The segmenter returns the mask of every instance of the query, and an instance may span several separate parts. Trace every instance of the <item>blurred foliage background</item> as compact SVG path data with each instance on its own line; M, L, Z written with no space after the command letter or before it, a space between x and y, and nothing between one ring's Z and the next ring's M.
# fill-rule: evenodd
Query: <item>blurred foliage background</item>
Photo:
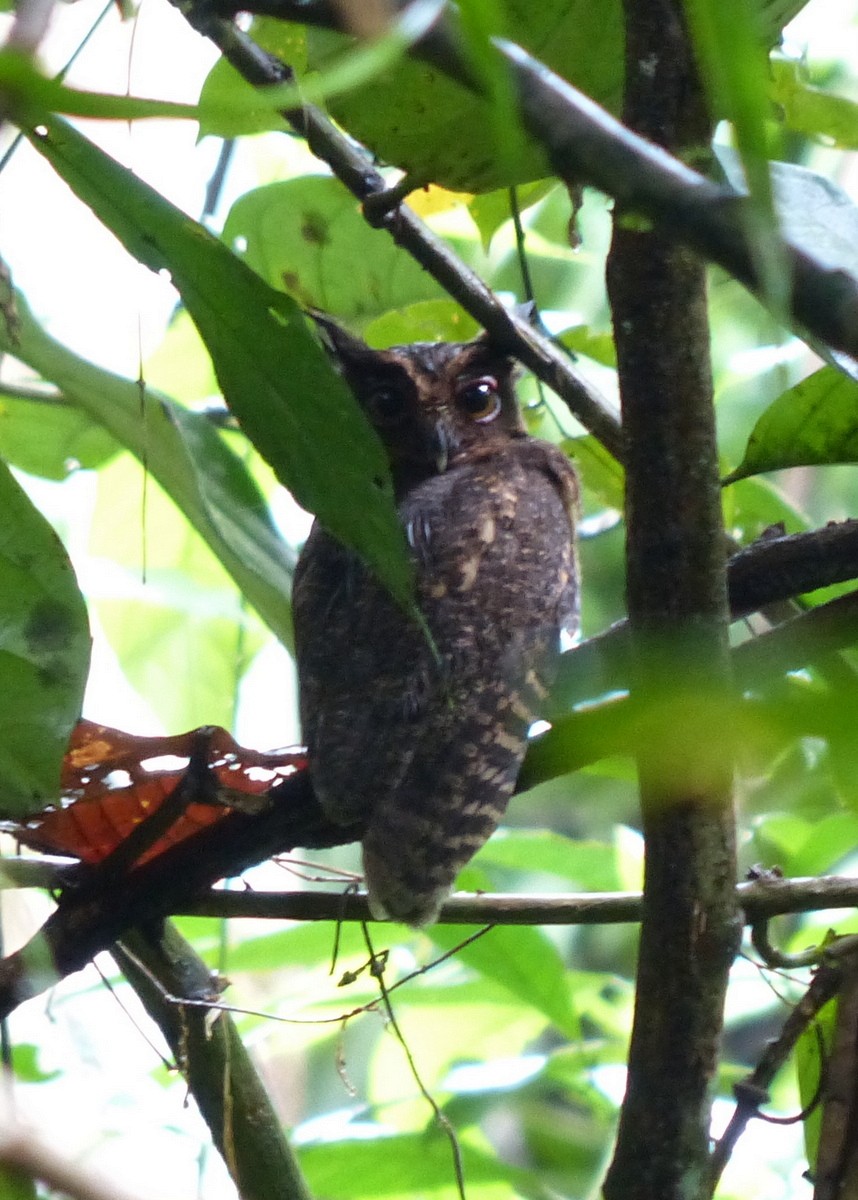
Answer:
M65 541L87 608L93 659L72 579L51 583L69 612L68 676L87 683L84 715L143 734L220 724L259 749L298 741L287 597L289 573L310 522L245 436L216 420L220 392L192 298L176 299L181 231L166 209L157 218L177 257L155 276L133 263L69 189L76 167L24 144L2 162L0 250L19 293L17 334L6 330L0 392L0 455L6 462L0 603L7 622L23 629L38 603L11 568L51 523ZM376 949L388 949L387 984L419 972L392 993L397 1020L424 1082L459 1134L470 1199L594 1195L610 1153L631 1015L635 928L498 928L432 967L470 931L373 929ZM247 113L246 87L162 0L148 0L128 22L93 0L58 11L41 55L50 75L99 23L66 79L70 86L195 102L202 86L201 132L190 122L84 123L85 135L205 226L271 287L337 315L376 345L470 336L476 327L428 275L362 219L357 204L268 109ZM382 1013L359 929L343 928L334 970L332 924L178 921L205 960L227 976L240 1030L297 1145L314 1194L327 1197L456 1196L449 1148ZM435 123L419 112L425 82L395 64L330 100L332 112L359 136L388 145L387 157L459 190L419 189L408 202L505 301L526 297L507 182L517 182L527 266L542 319L591 382L616 405L614 353L603 279L612 205L592 190L575 198L515 141L490 171L468 158L486 128L437 99ZM158 1038L107 958L98 966L112 990L90 969L19 1009L10 1020L15 1105L59 1146L145 1196L230 1197L236 1193L176 1074L146 1040ZM775 524L795 533L856 514L855 423L858 395L854 367L790 333L721 270L710 271L711 326L721 452L727 531L743 546ZM733 179L757 137L780 166L773 176L774 207L790 235L849 270L855 257L858 123L858 6L838 0L812 0L804 6L762 5L771 53L764 58L735 25L736 78L712 78L720 115L717 158ZM638 889L642 860L632 763L617 753L573 774L555 774L515 799L502 828L459 880L463 889L557 892ZM858 790L848 737L781 729L746 740L740 765L740 866L761 862L794 877L847 870L858 835ZM520 388L532 432L563 445L582 473L583 638L623 616L622 474L555 398L526 377ZM76 683L45 692L35 669L12 719L0 718L3 814L21 816L47 798L79 696ZM556 48L551 64L616 112L621 92L621 5L555 4L569 36L531 29L534 53ZM741 955L733 972L716 1120L723 1121L732 1084L753 1065L807 978L775 976ZM731 1163L719 1196L767 1198L810 1195L800 1131L756 1124ZM334 39L257 19L252 34L324 85ZM342 847L317 864L269 864L247 874L250 886L307 888L359 867L355 847ZM344 415L339 444L318 443L333 476L334 505L364 521L348 447L359 438ZM5 893L2 906L7 950L25 938L50 903L38 893ZM823 913L782 920L777 936L786 951L820 941L834 918ZM802 697L831 700L831 680L805 671L787 681ZM800 1107L792 1070L774 1088L778 1112ZM231 320L238 286L225 263L220 303ZM108 190L120 187L100 158L77 147ZM508 31L515 37L528 5L507 4ZM408 130L410 141L390 144L383 121ZM840 657L854 688L855 654ZM733 627L737 642L755 631L745 621ZM139 214L126 241L147 225ZM838 913L839 933L856 923Z

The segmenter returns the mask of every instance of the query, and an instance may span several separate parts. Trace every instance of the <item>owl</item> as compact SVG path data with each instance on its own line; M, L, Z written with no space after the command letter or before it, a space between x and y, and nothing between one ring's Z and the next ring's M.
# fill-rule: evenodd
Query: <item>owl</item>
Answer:
M546 696L559 648L560 631L576 629L579 610L575 523L578 492L575 473L560 449L527 435L514 391L515 364L483 335L467 343L419 343L377 351L318 314L327 347L388 452L398 509L415 567L418 604L426 630L399 606L362 562L316 522L296 566L293 600L301 717L315 791L329 819L344 825L360 822L368 901L374 916L420 927L433 922L459 871L496 828L516 783L529 731Z

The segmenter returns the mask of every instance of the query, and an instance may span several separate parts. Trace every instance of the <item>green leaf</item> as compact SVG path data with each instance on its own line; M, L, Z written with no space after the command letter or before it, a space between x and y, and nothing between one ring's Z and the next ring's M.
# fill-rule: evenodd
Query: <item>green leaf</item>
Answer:
M577 840L546 830L516 830L501 828L481 850L476 861L479 865L505 868L534 873L550 873L562 878L572 887L582 890L601 891L616 890L620 887L616 862L617 849L610 844L588 840Z
M756 424L748 442L742 462L724 481L730 483L758 473L800 466L858 462L858 384L834 368L826 366L784 393L765 411Z
M449 1142L440 1128L432 1126L422 1133L346 1140L299 1147L299 1158L313 1193L328 1200L373 1200L377 1197L402 1197L407 1200L428 1194L452 1200L458 1195ZM535 1174L509 1165L460 1139L468 1197L486 1197L492 1200L519 1195L546 1195ZM496 1190L505 1182L511 1189Z
M770 305L774 312L787 314L791 282L774 207L774 197L768 159L768 56L761 35L758 12L745 0L685 0L685 9L713 111L731 122L751 202L742 212Z
M858 148L858 103L844 96L839 96L810 85L804 77L806 69L805 63L776 57L770 62L770 96L778 107L783 122L789 130L810 137L823 137L831 140L838 148L853 150Z
M440 287L411 257L402 253L385 231L373 230L362 217L357 202L332 177L308 176L256 189L240 198L231 209L224 228L224 238L250 267L274 287L286 287L303 305L321 308L344 319L365 320L416 301L447 297Z
M118 444L103 427L86 413L61 398L27 399L4 391L0 387L0 453L12 465L30 474L54 480L63 480L79 468L94 469L106 463L119 449Z
M229 137L271 129L282 129L284 125L283 111L298 108L303 104L319 103L360 86L370 86L382 71L396 64L409 44L422 36L438 13L439 0L422 0L404 11L397 20L391 21L380 36L368 38L325 65L324 69L305 76L300 83L285 83L260 89L240 82L237 73L214 69L205 84L200 99L200 134L213 133ZM274 25L287 23L256 20L253 27L254 40L298 73L306 67L305 32L304 27L291 25L278 36L271 32Z
M5 816L20 817L45 806L59 797L61 763L72 729L79 716L89 664L90 644L86 609L66 553L52 528L34 507L5 464L0 462L0 613L0 675L3 681L3 701L0 707L0 811Z
M152 478L146 479L142 468L124 455L99 474L89 553L100 564L110 564L96 574L90 596L102 627L121 664L124 675L158 715L165 728L175 730L214 724L229 728L234 724L236 698L241 678L266 636L262 625L248 609L232 579L186 521L177 520L175 508Z
M555 945L543 931L534 927L497 926L484 936L457 951L456 958L543 1014L571 1040L580 1036L579 1022L572 1001L561 957ZM426 931L433 943L446 951L454 948L470 935L478 931L478 927L436 925Z
M41 1047L31 1043L16 1043L13 1048L12 1064L16 1080L28 1083L41 1083L50 1081L59 1077L62 1073L57 1069L45 1071L40 1064ZM5 1197L5 1193L0 1190L0 1195Z
M362 331L362 335L369 345L380 348L420 341L466 341L477 336L481 327L451 299L421 301L398 307L372 320Z
M64 123L55 118L27 136L79 196L138 259L154 271L168 270L209 350L224 396L252 442L303 507L314 513L334 535L357 551L402 604L413 607L411 565L393 501L389 472L383 446L307 325L297 303L266 285L215 238Z
M329 108L337 120L384 161L397 165L422 181L432 181L456 191L481 192L544 178L552 174L546 157L532 140L517 144L513 155L506 154L501 143L510 131L495 124L493 105L442 76L436 69L405 58L368 84L330 101ZM504 35L519 44L601 104L616 112L621 102L623 74L623 21L621 0L539 0L506 0L506 4L490 6L503 17L502 23L481 3L483 30ZM341 35L308 29L308 54L311 67L320 68L349 44Z
M770 166L776 210L784 236L813 257L834 270L846 270L858 276L858 209L850 196L839 186L820 174L792 163L772 162ZM715 147L718 160L732 186L741 192L745 187L744 178L735 153L730 147L719 145Z
M805 1148L811 1171L815 1170L823 1115L823 1105L814 1102L819 1096L820 1080L824 1078L825 1066L823 1055L827 1059L834 1045L839 1000L835 997L822 1007L813 1021L805 1026L796 1045L795 1061L801 1108L809 1110L804 1123Z
M488 253L494 235L512 216L510 188L504 188L476 195L468 204L469 211L479 231L484 251ZM558 186L556 179L546 178L532 183L520 185L516 189L516 199L521 213L544 198L552 189Z
M286 128L286 123L281 110L273 111L266 97L266 89L256 88L246 81L225 57L220 56L204 81L199 100L199 115L200 137L216 133L222 136L236 136L241 133L251 133ZM252 22L250 35L258 46L299 73L304 72L306 65L306 28L290 22L257 16ZM235 113L233 134L225 133L223 112ZM251 98L255 98L255 107L248 108Z
M142 397L138 385L96 367L77 356L50 337L35 321L23 297L16 297L20 327L14 340L0 327L0 348L12 354L59 387L70 403L135 454L208 544L266 623L288 645L292 639L288 603L294 557L273 526L263 498L242 461L234 454L204 416L179 408L166 397L148 389Z
M11 1167L0 1165L0 1195L5 1200L37 1200L38 1195L35 1180Z

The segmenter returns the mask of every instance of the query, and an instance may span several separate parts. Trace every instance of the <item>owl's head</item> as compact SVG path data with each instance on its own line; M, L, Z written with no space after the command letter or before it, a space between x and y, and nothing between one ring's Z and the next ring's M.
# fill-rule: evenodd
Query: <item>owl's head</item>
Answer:
M511 439L527 436L514 390L515 361L494 348L485 334L465 343L417 343L376 351L322 314L313 313L332 356L388 451L395 489L399 497L424 479L489 456Z

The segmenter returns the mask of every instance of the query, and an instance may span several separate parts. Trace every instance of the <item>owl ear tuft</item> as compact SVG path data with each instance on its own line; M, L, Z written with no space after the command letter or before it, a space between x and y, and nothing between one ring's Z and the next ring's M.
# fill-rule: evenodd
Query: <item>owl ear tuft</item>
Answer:
M315 323L321 334L324 347L335 361L344 367L356 361L362 360L372 353L371 349L362 339L351 333L327 314L317 309L307 308L306 313Z

